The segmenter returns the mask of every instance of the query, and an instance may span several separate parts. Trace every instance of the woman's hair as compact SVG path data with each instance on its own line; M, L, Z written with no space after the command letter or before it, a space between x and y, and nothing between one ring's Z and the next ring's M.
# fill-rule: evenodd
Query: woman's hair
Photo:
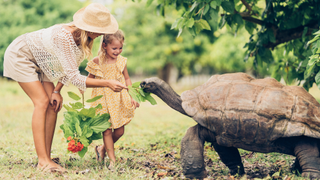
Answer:
M119 41L123 44L124 44L124 35L123 31L119 29L113 34L106 34L101 37L100 45L98 53L99 63L99 65L102 65L106 59L106 49L105 51L104 46L108 46L106 45L111 44L114 39L115 39Z
M80 37L79 41L81 45L84 52L85 57L88 59L90 58L92 54L91 50L92 50L93 43L93 39L91 39L88 35L89 32L88 32L84 30L80 29L73 24L69 25L74 29L73 36L76 37Z

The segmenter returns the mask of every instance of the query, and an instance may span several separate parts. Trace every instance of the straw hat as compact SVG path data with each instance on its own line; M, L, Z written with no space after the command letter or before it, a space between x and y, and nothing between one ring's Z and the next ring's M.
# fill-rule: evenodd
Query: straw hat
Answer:
M74 14L73 19L75 26L86 31L98 33L108 34L112 34L116 32L118 29L118 24L115 18L111 15L109 11L104 5L97 3L93 3L79 10Z

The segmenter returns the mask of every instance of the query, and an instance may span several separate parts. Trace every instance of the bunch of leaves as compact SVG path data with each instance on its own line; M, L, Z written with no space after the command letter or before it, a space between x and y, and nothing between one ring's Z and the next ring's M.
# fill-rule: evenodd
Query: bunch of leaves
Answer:
M133 99L139 103L141 102L145 102L146 100L150 102L153 105L157 104L154 98L152 97L150 92L147 93L142 90L144 89L140 87L140 83L142 82L136 82L134 83L130 86L128 86L129 92L129 93Z
M304 72L305 79L309 78L310 76L314 76L315 82L317 85L320 90L320 87L320 48L320 30L314 33L315 37L307 43L309 44L307 45L311 45L312 50L312 54L309 58L305 73Z
M112 125L109 121L110 115L106 113L104 114L96 114L96 109L102 109L102 105L100 104L95 107L85 108L84 101L84 96L82 95L82 102L69 103L69 105L64 104L63 106L67 110L64 114L64 119L63 124L59 127L63 130L65 139L75 139L83 145L82 151L78 151L78 155L83 158L88 149L87 147L91 144L93 140L97 140L102 138L102 133ZM72 92L68 92L69 97L76 101L81 100L81 98L76 94ZM86 101L87 103L91 103L96 101L102 97L103 96L97 96L93 98Z

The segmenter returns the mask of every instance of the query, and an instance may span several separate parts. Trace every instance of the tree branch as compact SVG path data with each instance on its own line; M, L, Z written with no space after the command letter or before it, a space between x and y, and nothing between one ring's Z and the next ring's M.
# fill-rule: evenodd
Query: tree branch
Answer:
M280 44L296 39L301 38L303 34L304 28L307 27L309 28L306 34L306 36L307 36L311 35L313 30L316 29L318 29L318 23L316 22L312 22L304 26L300 26L296 28L280 31L277 30L276 37L276 42L274 43L269 43L264 45L264 47L273 49L275 47Z
M249 11L249 14L252 10L252 9L250 5L245 1L247 0L241 0L241 1Z

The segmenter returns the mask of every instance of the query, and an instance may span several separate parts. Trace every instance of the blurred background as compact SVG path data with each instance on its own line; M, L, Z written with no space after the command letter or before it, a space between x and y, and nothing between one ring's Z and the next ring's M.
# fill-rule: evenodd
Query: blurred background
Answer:
M133 82L151 76L158 76L172 85L179 85L184 84L189 86L193 86L204 82L208 79L210 75L233 72L245 72L251 74L252 76L261 78L272 74L272 67L263 66L255 67L251 59L244 63L245 51L244 46L250 35L243 29L235 33L225 27L220 30L218 26L218 15L210 21L211 31L205 30L201 31L197 36L193 36L187 31L183 32L178 38L178 30L171 29L172 23L181 15L180 11L173 7L167 7L166 12L164 16L160 15L155 2L147 7L144 0L137 2L121 0L114 1L110 0L94 0L90 1L68 0L57 0L53 1L41 0L0 0L0 30L1 34L0 43L0 77L3 73L3 59L4 53L8 45L17 37L22 34L51 26L55 24L71 22L73 14L79 9L87 5L92 2L98 2L106 5L119 22L120 28L125 32L125 45L122 55L128 58L128 70ZM96 38L93 50L93 56L97 55L100 38ZM87 75L84 69L88 60L85 60L80 67L81 74Z

